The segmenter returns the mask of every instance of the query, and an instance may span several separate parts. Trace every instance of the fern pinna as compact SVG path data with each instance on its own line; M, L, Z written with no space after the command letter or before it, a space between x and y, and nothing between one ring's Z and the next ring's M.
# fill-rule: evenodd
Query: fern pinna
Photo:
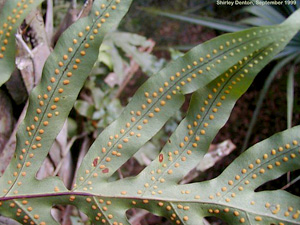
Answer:
M190 170L194 168L207 151L211 142L221 127L225 124L236 101L248 88L259 71L281 51L298 31L300 26L300 10L297 11L281 25L254 28L235 33L220 36L194 48L182 57L171 63L141 86L119 117L100 134L85 157L76 175L76 182L72 190L68 190L58 177L51 177L41 180L36 180L36 174L68 115L98 55L99 47L105 34L119 23L131 4L131 0L95 0L90 15L78 21L64 32L45 65L41 82L31 93L27 114L17 133L17 145L15 154L4 174L0 179L0 213L23 224L59 224L52 217L50 211L54 205L74 205L88 216L93 224L130 224L126 216L126 211L131 208L142 208L167 218L174 224L202 224L202 219L207 216L215 216L221 218L231 224L300 224L300 198L281 190L256 192L255 189L264 183L300 167L299 126L289 129L255 145L240 156L218 177L209 181L181 185L177 184ZM193 93L186 118L182 121L156 159L137 176L110 182L110 177L150 139L157 133L168 120L183 104L185 94ZM11 26L14 17L20 8L26 6L27 12L41 2L31 0L7 1L1 14L1 45L6 45L7 33L4 29L15 31L19 24ZM0 54L0 64L9 76L13 67L14 46Z

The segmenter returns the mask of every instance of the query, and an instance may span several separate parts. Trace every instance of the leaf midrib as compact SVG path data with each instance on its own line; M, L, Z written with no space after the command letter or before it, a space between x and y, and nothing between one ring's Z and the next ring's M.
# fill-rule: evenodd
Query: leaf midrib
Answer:
M246 176L241 179L235 184L236 185L229 186L233 188L229 189L227 190L229 191L223 192L225 193L221 196L219 197L223 199L224 199L227 194L234 189L239 185L251 175L255 173L255 171L259 170L261 168L267 164L271 163L270 162L275 160L282 156L287 154L291 152L291 151L298 150L296 149L300 147L299 146L295 146L297 147L291 148L287 151L283 151L279 154L277 153L272 159L270 158L269 160L265 160L264 163L259 164L255 169L251 170ZM222 200L220 198L219 202ZM295 160L293 159L288 159L291 160ZM257 188L256 186L254 189ZM279 168L281 166L280 164ZM252 182L255 183L255 181ZM241 195L243 195L242 192ZM250 190L252 191L251 188ZM266 172L268 172L267 170ZM217 177L216 179L218 179ZM265 182L267 182L266 180ZM247 187L246 185L245 187ZM248 189L249 191L249 188Z
M208 201L182 200L177 200L165 198L161 199L155 198L147 198L129 197L117 196L119 197L113 196L107 196L95 195L83 192L60 192L60 193L32 195L23 195L12 197L0 197L0 201L13 201L19 205L17 201L16 200L20 199L24 200L25 199L32 199L41 198L54 197L58 197L67 196L65 197L74 196L78 196L82 197L84 196L93 198L97 205L99 209L100 207L95 199L99 197L115 199L121 199L130 201L133 200L144 200L165 202L169 204L170 204L174 211L178 215L173 205L173 204L177 203L181 203L207 205L214 205L220 208L225 207L230 207L228 208L239 210L243 212L247 215L247 219L250 221L249 217L248 219L248 214L259 215L263 217L267 217L271 218L275 220L280 220L290 222L292 221L284 218L279 218L274 215L256 212L248 208L244 208L224 203L221 203L212 201ZM151 205L149 202L147 205ZM104 213L101 214L105 215Z

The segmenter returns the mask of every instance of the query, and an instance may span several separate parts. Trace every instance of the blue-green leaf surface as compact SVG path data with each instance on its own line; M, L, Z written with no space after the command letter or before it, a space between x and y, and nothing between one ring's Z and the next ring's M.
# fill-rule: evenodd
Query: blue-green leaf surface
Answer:
M218 177L209 181L182 185L177 184L203 157L214 137L227 120L236 101L247 89L259 71L279 53L300 28L299 10L281 25L251 29L221 36L196 47L182 57L174 61L143 84L116 121L102 132L92 146L77 172L76 183L72 190L67 190L58 179L49 178L41 181L35 180L35 174L67 116L85 79L87 71L96 59L102 36L96 36L98 31L109 29L106 24L112 25L124 14L130 4L129 0L113 0L106 6L107 1L95 1L91 16L79 21L66 32L46 64L42 82L31 94L31 102L25 121L19 128L17 149L15 157L0 181L0 212L21 222L44 225L49 224L57 224L50 215L51 207L56 204L70 204L76 206L87 215L92 223L116 225L129 224L125 211L131 208L142 208L167 218L174 224L201 224L202 219L207 216L220 217L229 224L300 224L300 202L298 197L281 190L254 192L262 184L276 178L289 171L299 169L300 149L299 139L300 125L275 135L255 145L240 156ZM109 178L149 140L153 137L184 102L184 95L193 93L188 114L178 127L156 159L137 176L110 182ZM119 18L113 22L109 22L111 18ZM96 30L91 25L99 27L99 23L101 28ZM90 50L94 44L94 51Z

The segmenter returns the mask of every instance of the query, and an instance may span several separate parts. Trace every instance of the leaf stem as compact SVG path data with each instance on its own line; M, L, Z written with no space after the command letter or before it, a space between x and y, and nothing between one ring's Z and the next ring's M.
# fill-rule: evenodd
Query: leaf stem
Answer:
M42 194L26 195L12 196L0 197L0 201L7 201L19 199L41 198L49 197L66 196L70 195L81 196L94 196L94 194L82 192L62 192L58 193L48 193Z

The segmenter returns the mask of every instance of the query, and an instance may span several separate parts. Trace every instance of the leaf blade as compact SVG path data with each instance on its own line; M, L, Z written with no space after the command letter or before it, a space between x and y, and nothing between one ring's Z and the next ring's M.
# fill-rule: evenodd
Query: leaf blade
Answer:
M15 37L14 35L19 27L26 16L30 11L38 6L43 0L25 1L21 2L17 0L10 0L5 2L5 4L0 14L0 63L1 71L0 82L0 86L6 82L15 68L15 54L16 50L15 41Z
M204 86L226 71L238 61L247 56L253 52L273 43L272 53L276 47L276 52L281 51L296 32L298 25L294 25L291 20L283 25L260 28L254 28L233 34L226 34L205 43L194 48L182 57L169 64L157 74L153 76L140 88L117 120L104 130L96 140L88 152L80 169L77 178L75 190L87 191L90 187L87 182L92 182L94 173L98 180L102 180L101 184L96 188L101 190L101 185L125 162L144 144L159 130L174 111L178 109L182 103L183 99L183 95L193 92ZM276 39L269 34L276 32ZM148 122L151 122L153 127L149 128ZM285 33L285 38L281 37L281 33ZM138 133L142 138L134 136Z
M117 25L128 9L132 0L125 0L121 2L112 1L102 7L103 3L108 3L103 0L95 0L90 17L82 18L65 31L57 43L56 47L46 62L43 72L43 77L40 84L31 92L27 114L17 133L17 144L16 153L0 182L1 195L20 194L25 191L30 191L30 189L21 189L17 184L19 180L30 179L32 183L36 182L35 175L48 152L53 142L63 125L68 115L87 76L98 56L99 46L102 42L105 33ZM65 190L59 179L54 179L58 189ZM45 179L44 184L46 188L51 181Z

